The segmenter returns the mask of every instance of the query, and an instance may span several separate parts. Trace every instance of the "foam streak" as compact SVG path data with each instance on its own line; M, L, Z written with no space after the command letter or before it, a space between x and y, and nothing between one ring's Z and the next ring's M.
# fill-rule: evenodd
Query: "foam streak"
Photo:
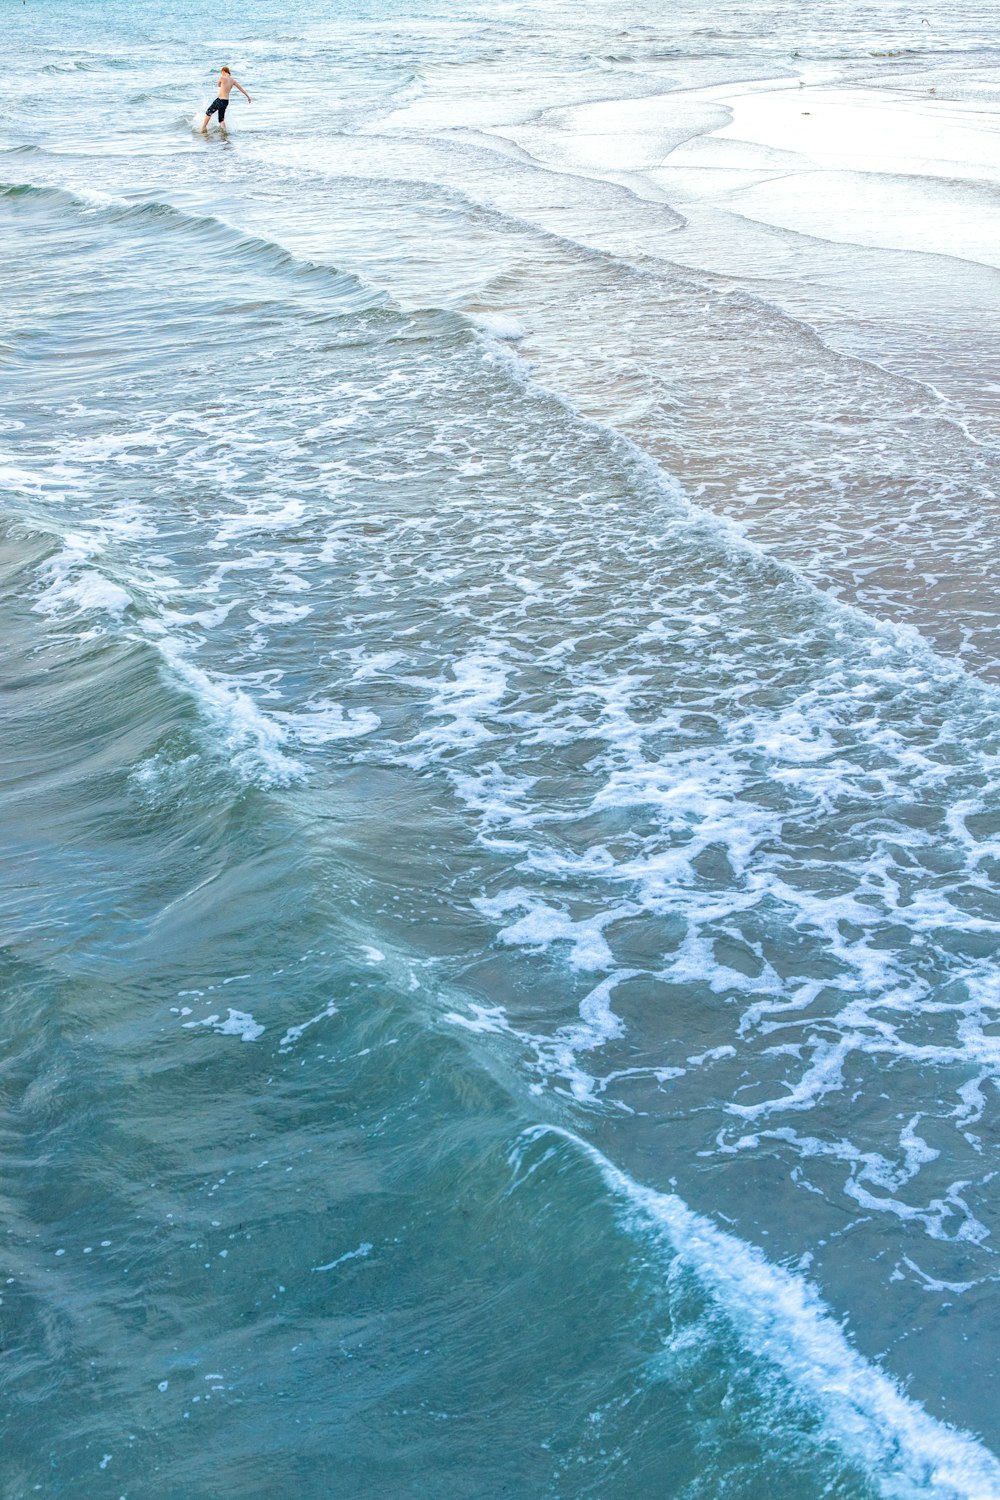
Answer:
M637 1183L590 1144L561 1127L540 1126L527 1133L532 1140L556 1133L588 1155L621 1205L627 1227L667 1247L694 1271L702 1285L726 1314L741 1341L755 1356L767 1359L789 1383L797 1399L821 1416L820 1438L836 1443L849 1459L861 1464L882 1495L892 1499L931 1494L938 1500L983 1500L1000 1495L1000 1461L972 1435L935 1419L904 1394L893 1379L862 1357L851 1345L814 1288L802 1278L772 1264L759 1249L722 1230L692 1210L674 1193L661 1193Z

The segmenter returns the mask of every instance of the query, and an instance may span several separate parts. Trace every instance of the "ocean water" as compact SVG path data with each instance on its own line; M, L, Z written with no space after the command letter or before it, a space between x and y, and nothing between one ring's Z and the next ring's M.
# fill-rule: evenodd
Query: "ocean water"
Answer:
M998 1182L1000 1131L1000 614L994 582L1000 499L996 214L1000 47L983 11L966 3L672 5L377 3L27 0L7 7L0 127L0 607L3 619L2 826L3 1439L0 1495L64 1497L785 1500L1000 1497ZM196 129L225 62L254 98L234 97L227 134Z

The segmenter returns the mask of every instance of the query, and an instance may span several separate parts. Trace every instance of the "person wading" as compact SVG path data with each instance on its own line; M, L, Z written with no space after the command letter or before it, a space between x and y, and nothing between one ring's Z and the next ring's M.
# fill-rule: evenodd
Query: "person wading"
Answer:
M208 108L200 133L206 133L211 116L217 112L220 126L225 127L225 117L233 87L237 89L246 97L248 103L252 102L249 94L232 76L229 67L222 67L217 87L217 96Z

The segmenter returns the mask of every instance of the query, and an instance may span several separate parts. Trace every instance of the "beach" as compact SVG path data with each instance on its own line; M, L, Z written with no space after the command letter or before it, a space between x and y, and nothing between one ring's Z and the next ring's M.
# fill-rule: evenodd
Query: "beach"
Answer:
M972 6L765 8L538 6L259 4L220 16L198 5L32 0L13 16L0 125L0 603L6 647L1 745L5 1258L0 1289L6 1497L380 1496L727 1500L1000 1496L1000 1430L995 1409L1000 1035L1000 614L994 582L1000 499L996 214L1000 47ZM199 128L223 64L248 91L204 137Z

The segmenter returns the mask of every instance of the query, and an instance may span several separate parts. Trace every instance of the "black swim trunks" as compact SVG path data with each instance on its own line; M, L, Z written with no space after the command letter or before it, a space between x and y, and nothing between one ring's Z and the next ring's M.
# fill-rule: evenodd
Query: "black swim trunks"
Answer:
M217 112L220 124L224 122L225 116L229 101L217 97L209 107L206 113L206 117L209 118Z

